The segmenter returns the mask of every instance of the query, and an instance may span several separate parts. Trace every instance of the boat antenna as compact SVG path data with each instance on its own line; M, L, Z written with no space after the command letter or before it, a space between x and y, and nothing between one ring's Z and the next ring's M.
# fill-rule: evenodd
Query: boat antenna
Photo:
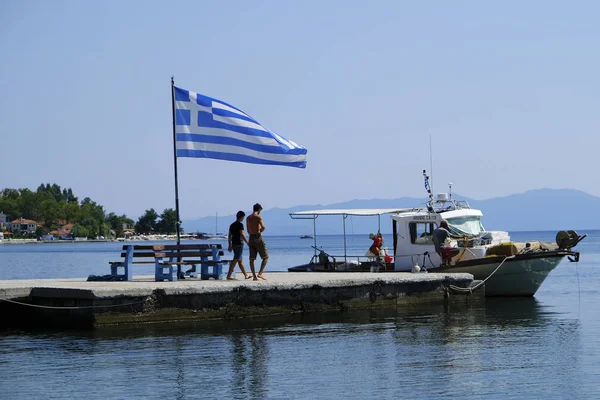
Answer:
M449 199L452 200L452 183L450 183L452 182L448 183L449 189Z
M433 191L433 178L432 180L433 175L433 171L432 152L432 139L431 134L429 134L430 154L430 164L431 182L431 187Z

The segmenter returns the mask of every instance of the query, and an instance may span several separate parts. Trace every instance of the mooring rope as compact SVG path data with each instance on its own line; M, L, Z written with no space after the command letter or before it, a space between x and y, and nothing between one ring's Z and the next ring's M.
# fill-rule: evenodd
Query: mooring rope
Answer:
M576 272L578 287L578 302L579 310L580 312L581 304L581 292L579 276L578 263L577 261L576 264Z
M448 287L449 288L456 292L463 293L467 293L472 294L475 290L479 289L482 285L484 285L487 280L495 274L508 258L509 259L516 257L513 255L511 256L505 256L505 257L499 265L495 269L491 274L482 281L477 284L473 287L463 288L453 285L449 284Z
M97 308L109 308L124 307L133 305L142 304L146 302L146 300L116 305L106 305L84 306L67 306L63 307L38 305L21 302L16 301L8 299L4 299L0 298L0 301L4 301L6 302L24 306L47 309L68 310L88 309Z
M462 258L467 250L468 244L468 238L469 237L465 236L465 241L463 245L464 248L462 252L457 258L455 262L456 263L458 263Z

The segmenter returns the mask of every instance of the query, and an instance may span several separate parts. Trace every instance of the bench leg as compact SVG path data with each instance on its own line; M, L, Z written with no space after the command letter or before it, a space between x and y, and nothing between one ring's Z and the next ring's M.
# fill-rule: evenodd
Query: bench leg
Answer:
M125 263L124 266L125 271L124 273L126 282L127 281L132 281L132 270L131 266L127 263Z
M201 271L200 276L201 274L201 280L207 280L211 277L210 276L208 272L209 265L207 264L201 264Z
M217 280L221 280L226 279L227 273L228 272L224 272L224 263L220 263L216 264L201 264L201 280L207 280L211 278ZM225 271L228 271L228 266L226 263ZM235 277L235 271L232 275L232 277ZM208 271L210 267L210 272Z
M169 281L178 281L177 271L177 267L173 265L164 265L157 261L155 264L155 281L159 282L160 281L164 281L165 279Z
M226 279L227 273L227 272L223 273L223 265L224 264L220 263L213 266L213 271L215 279L220 280ZM232 277L235 278L235 270L232 274ZM225 270L228 271L228 265Z
M117 264L112 264L110 265L111 269L111 276L118 278L121 278L126 281L132 281L132 272L130 266L126 263L121 263ZM124 271L121 275L119 272L119 268L123 268Z

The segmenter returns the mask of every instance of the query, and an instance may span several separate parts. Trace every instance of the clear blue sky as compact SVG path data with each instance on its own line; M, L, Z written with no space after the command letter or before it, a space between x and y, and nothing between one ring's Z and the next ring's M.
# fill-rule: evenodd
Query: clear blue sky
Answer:
M264 125L309 149L307 169L262 166L205 159L180 159L180 202L182 219L247 210L258 200L266 209L306 204L326 204L353 199L425 196L421 172L429 167L429 142L432 137L434 190L442 192L451 181L456 192L479 200L539 188L575 188L600 197L598 170L600 114L600 31L598 2L518 1L491 2L313 1L166 1L0 1L0 135L1 141L0 188L34 188L45 182L72 188L80 198L88 196L112 211L136 217L151 206L158 211L174 206L170 77L174 75L177 86L223 100L247 112Z

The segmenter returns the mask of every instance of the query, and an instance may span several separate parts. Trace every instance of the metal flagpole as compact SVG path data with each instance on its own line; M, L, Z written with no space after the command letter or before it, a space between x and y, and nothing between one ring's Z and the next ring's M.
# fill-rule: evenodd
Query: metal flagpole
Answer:
M172 115L173 137L174 165L175 185L175 195L176 217L176 227L177 241L177 245L180 245L180 223L181 225L179 210L178 184L178 167L177 160L176 137L176 130L175 111L174 88L174 78L172 75L171 80L172 108Z

